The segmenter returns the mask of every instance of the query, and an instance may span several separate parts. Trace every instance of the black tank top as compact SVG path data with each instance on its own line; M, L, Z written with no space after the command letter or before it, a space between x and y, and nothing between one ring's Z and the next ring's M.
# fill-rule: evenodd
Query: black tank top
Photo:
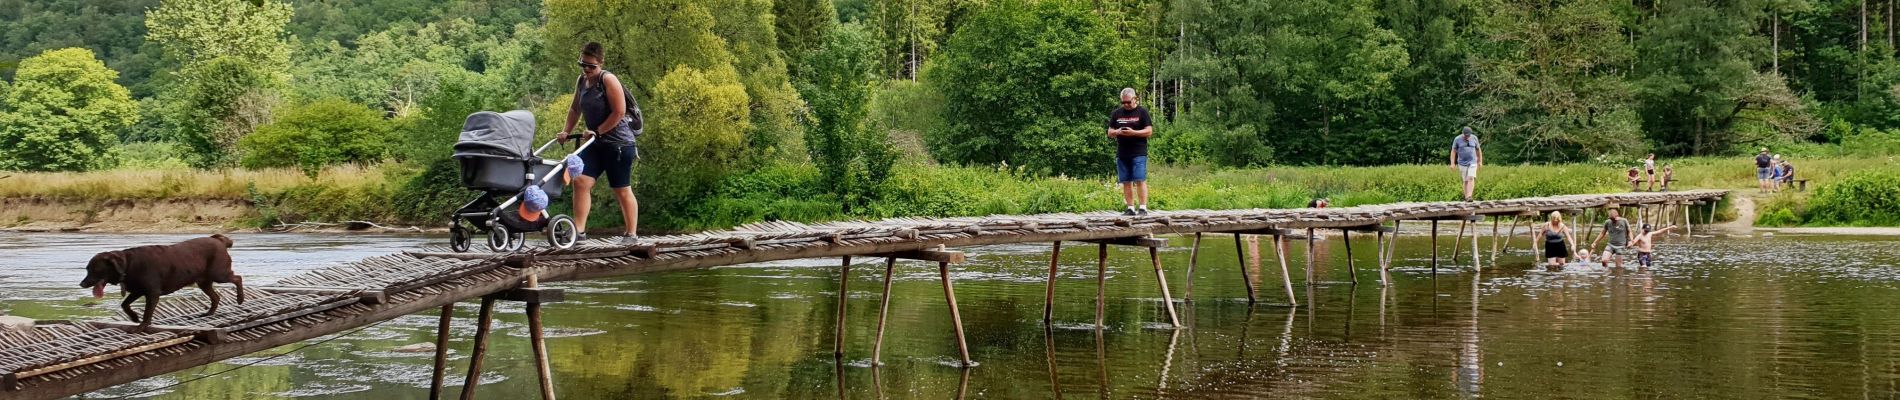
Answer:
M577 82L577 94L581 113L587 129L597 129L614 111L605 93L604 77L610 73L602 71L602 79L592 81L591 85L583 78ZM635 116L630 113L623 116L618 124L608 132L600 132L600 141L611 144L634 144L636 132L629 126ZM638 108L630 95L624 99L629 109Z

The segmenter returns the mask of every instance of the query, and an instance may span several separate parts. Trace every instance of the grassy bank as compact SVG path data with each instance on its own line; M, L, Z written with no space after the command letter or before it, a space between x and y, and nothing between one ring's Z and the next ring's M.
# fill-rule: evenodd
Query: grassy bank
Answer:
M686 231L722 228L760 220L819 221L916 216L958 216L1111 210L1121 206L1120 193L1110 177L1040 177L1002 168L901 165L890 180L865 197L847 200L822 192L819 173L812 166L789 164L767 167L726 179L704 200L682 210L643 209L643 228L655 231ZM254 203L257 215L232 225L258 226L284 222L357 220L430 225L441 224L433 215L449 211L401 212L395 193L416 171L399 166L333 167L311 178L296 170L122 170L88 173L15 174L0 180L0 197L94 200L192 199L242 200ZM1157 166L1151 172L1153 206L1163 209L1294 208L1316 197L1330 198L1335 206L1411 201L1447 201L1460 197L1453 173L1443 166L1408 165L1373 167L1277 167L1253 169L1211 169L1199 167ZM1790 194L1761 201L1763 218L1793 217L1770 225L1822 225L1883 226L1900 225L1900 212L1892 206L1900 195L1900 167L1885 158L1804 159L1797 164L1803 178L1812 180L1812 198ZM1482 169L1478 197L1491 199L1628 190L1620 166L1588 164L1493 166ZM1738 158L1671 160L1677 169L1675 188L1727 188L1751 195L1755 177L1749 160ZM589 224L603 228L618 224L617 210L609 206ZM566 212L566 204L557 204L555 212Z

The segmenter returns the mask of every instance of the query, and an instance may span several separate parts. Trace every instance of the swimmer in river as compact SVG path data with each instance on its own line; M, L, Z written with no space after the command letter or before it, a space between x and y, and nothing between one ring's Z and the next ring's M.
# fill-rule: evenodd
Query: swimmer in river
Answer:
M1656 230L1643 233L1633 237L1630 243L1637 251L1637 262L1640 268L1645 269L1653 265L1654 239L1655 235L1666 233L1678 227L1672 224L1666 227Z

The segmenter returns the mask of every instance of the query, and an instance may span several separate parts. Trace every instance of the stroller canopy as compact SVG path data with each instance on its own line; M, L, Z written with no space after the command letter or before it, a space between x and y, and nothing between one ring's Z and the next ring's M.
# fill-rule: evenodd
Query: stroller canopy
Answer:
M535 125L533 113L523 110L516 110L503 113L484 111L471 114L466 120L458 141L454 146L454 157L500 157L516 159L526 159L532 157Z

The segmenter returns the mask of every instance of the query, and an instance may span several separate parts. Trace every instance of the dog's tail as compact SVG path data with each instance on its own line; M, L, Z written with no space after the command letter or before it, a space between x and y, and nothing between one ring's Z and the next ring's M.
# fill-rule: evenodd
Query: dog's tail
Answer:
M223 243L226 248L229 248L233 246L233 241L229 238L221 234L214 234L210 236L210 237L218 240Z

